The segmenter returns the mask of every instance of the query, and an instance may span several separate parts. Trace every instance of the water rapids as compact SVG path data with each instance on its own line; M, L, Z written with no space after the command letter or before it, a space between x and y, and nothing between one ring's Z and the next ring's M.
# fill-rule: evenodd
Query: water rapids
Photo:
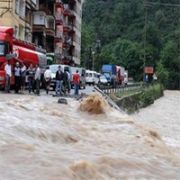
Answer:
M97 180L141 179L179 179L180 175L180 163L178 147L174 148L170 143L173 136L173 129L168 137L164 133L167 129L162 126L158 116L162 116L163 110L158 115L158 109L163 107L158 107L152 117L150 112L153 106L149 108L149 114L143 116L150 120L150 116L157 122L159 129L152 126L151 121L148 123L143 122L141 114L137 114L131 117L117 111L108 106L104 100L96 95L91 96L81 102L76 101L72 99L68 99L68 105L57 104L57 99L49 96L43 96L38 97L32 96L26 96L8 95L0 94L0 180ZM177 95L180 100L180 93L175 93L174 96L168 94L159 100L159 102L171 99ZM180 102L177 97L173 99L177 104L173 108L173 103L168 106L175 109L180 106ZM164 105L160 103L158 105Z

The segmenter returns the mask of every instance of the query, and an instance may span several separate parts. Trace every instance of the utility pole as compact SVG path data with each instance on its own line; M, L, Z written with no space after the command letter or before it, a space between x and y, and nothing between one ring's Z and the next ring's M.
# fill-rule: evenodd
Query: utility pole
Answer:
M146 50L147 36L147 15L148 17L147 10L147 0L144 0L144 9L145 15L144 24L145 22L144 31L144 52L143 67L143 77L145 74L144 75L144 70L146 63Z
M95 51L92 51L92 69L94 72L95 68Z

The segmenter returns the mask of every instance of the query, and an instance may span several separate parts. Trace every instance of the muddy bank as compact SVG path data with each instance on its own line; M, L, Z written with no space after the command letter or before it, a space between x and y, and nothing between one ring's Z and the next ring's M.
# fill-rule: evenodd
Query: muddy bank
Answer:
M118 95L112 96L117 105L129 114L131 114L137 111L142 108L146 107L154 103L155 100L163 96L163 87L161 85L157 84L156 85L150 86L138 92L133 93L124 97L118 98Z

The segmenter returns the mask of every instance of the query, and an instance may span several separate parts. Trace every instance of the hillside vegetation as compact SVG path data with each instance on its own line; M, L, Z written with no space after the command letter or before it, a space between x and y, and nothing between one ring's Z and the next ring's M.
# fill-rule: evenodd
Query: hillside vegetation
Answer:
M139 81L143 79L143 69L144 65L154 67L159 81L164 84L167 88L174 89L180 89L180 0L147 0L147 4L142 0L86 0L84 5L83 12L82 39L82 64L88 68L92 68L92 59L94 58L96 70L100 70L101 65L105 63L112 63L124 66L129 72L129 76L133 77L135 80ZM93 55L93 51L96 53Z

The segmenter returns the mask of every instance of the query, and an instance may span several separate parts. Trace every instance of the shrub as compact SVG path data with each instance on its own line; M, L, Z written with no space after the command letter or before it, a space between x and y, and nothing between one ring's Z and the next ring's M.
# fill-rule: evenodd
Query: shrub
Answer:
M131 113L135 112L136 111L140 108L147 107L149 105L154 103L154 99L155 100L160 97L163 96L163 86L160 84L153 84L155 85L151 85L145 88L140 92L139 93L135 92L132 96L132 94L128 96L123 98L115 103L119 106L125 110L126 112Z

